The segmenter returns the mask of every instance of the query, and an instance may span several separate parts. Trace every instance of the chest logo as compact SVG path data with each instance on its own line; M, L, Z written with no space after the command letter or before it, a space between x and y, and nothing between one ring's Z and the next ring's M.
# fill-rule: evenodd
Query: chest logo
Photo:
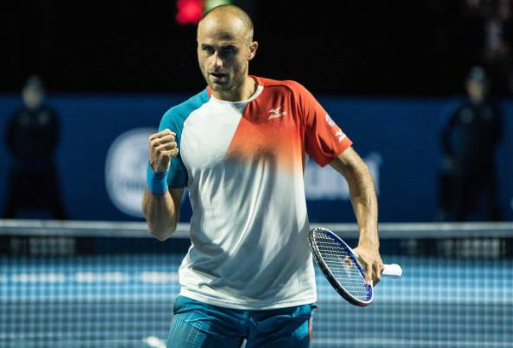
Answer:
M282 116L287 115L287 112L285 111L280 111L283 107L283 105L279 107L278 108L272 109L268 111L270 115L268 119L270 120L273 119L278 118Z

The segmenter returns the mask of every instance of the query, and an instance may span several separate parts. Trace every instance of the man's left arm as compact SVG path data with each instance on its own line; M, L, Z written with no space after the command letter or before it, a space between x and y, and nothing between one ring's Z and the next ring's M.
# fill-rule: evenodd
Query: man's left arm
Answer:
M365 265L366 271L366 282L372 281L376 285L380 280L384 266L379 251L379 241L377 225L378 213L378 208L375 187L373 178L367 166L353 148L349 147L338 157L329 164L343 176L348 181L351 201L356 218L360 233L358 247L354 249Z

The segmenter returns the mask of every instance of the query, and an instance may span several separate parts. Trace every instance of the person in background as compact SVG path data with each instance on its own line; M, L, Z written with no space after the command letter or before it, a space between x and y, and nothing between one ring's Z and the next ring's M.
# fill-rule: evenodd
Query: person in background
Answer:
M502 220L499 205L497 201L497 173L495 157L502 136L501 131L502 118L500 110L490 98L490 81L484 69L477 65L470 70L466 80L467 97L451 116L441 132L441 140L444 159L444 167L440 177L440 206L438 220L447 220L447 214L451 215L453 220L464 221L468 219L470 214L477 213L484 211L487 220L492 221Z
M2 218L15 218L36 212L42 212L49 213L53 218L62 220L67 218L64 208L61 202L60 191L55 164L55 153L59 139L59 124L56 112L44 103L45 92L43 82L39 76L31 76L26 82L22 91L23 107L13 113L7 127L5 137L7 141L7 146L12 158L8 176L7 202Z

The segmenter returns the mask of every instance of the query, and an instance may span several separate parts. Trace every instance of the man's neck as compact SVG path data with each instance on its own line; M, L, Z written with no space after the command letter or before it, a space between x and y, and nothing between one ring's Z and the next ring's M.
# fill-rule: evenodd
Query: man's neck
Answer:
M249 76L246 76L245 81L237 88L233 90L224 92L217 93L213 93L214 97L226 101L234 102L246 100L250 98L256 92L258 84L255 79Z

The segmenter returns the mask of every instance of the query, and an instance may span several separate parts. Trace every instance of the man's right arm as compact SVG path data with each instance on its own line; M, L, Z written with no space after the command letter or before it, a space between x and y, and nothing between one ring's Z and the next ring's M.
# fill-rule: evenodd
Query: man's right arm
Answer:
M154 195L146 189L145 192L142 203L142 209L148 224L150 233L158 239L158 240L163 241L170 237L176 230L180 215L180 205L184 189L175 189L171 188L163 196Z
M179 220L181 199L183 195L183 189L179 188L168 188L167 183L167 174L169 170L172 159L178 155L178 147L175 139L176 134L168 129L164 130L151 136L149 140L149 165L147 172L148 187L145 192L142 202L142 211L148 223L150 233L162 242L170 237L176 229Z

